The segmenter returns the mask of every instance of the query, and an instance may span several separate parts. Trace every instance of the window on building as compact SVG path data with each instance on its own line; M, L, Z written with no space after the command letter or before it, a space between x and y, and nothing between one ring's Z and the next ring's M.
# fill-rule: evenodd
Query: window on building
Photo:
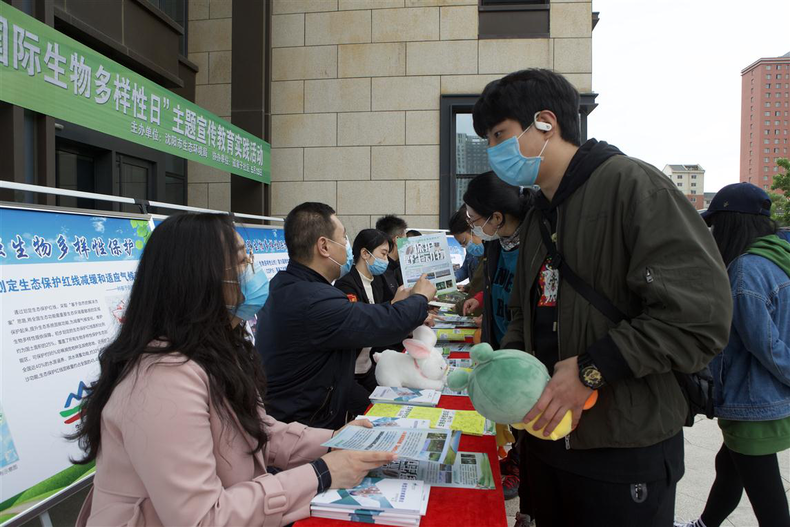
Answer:
M692 174L691 177L691 179L697 179L697 175L696 174Z
M478 34L480 39L495 38L499 39L508 38L547 38L549 34L550 23L549 19L550 11L550 0L480 0L478 7ZM597 17L595 13L590 23L594 26Z
M771 84L769 83L768 82L765 86L765 89L770 89Z
M768 167L766 166L764 166L763 169L764 172L768 172Z
M769 65L765 65L765 69L768 70L772 69L771 68L771 66Z
M183 55L187 55L187 31L188 27L187 18L187 6L188 0L147 0L173 21L182 28L182 32L179 38L179 52Z
M764 153L770 153L770 148L765 148L764 151Z
M762 179L767 180L769 179L769 176L768 175L764 175L764 178Z
M763 187L766 191L768 189L768 185L765 185L764 183Z
M764 157L764 162L767 163L771 160L770 159L769 157Z
M766 120L765 122L764 120L764 125L766 126L770 126L770 122L771 124L770 120Z
M770 108L771 104L770 106L770 102L765 102L764 104L766 108Z
M125 155L118 154L118 160L120 168L118 181L119 195L126 197L144 200L149 200L152 193L151 188L153 177L153 164L152 162ZM139 212L139 208L135 205L122 205L122 209L126 212Z
M770 116L771 112L770 111L766 111L765 113L764 111L764 116Z
M692 182L691 185L692 187L696 187L698 185L694 182Z
M73 145L65 146L61 144L56 148L56 186L62 189L89 192L96 192L96 172L95 153L91 150ZM95 209L95 201L90 199L61 196L57 196L56 204L62 207Z
M767 80L771 80L772 78L771 74L767 74L765 75L766 79Z
M678 175L676 176L678 180L682 180L683 178L683 176L682 175Z
M766 92L765 94L765 98L770 98L771 95L770 92Z
M768 139L764 139L764 144L770 144L770 143Z

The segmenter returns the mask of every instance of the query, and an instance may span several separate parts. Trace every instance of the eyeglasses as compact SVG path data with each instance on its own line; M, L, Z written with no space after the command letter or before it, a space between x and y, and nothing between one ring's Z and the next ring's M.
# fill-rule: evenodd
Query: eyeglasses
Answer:
M476 222L484 218L481 216L475 219L472 219L467 210L466 215L467 224L471 227L474 227Z

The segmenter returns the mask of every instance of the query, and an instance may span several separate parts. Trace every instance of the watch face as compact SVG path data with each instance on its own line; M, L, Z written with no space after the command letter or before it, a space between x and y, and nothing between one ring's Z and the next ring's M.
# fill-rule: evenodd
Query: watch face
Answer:
M582 374L583 380L585 385L591 388L596 389L601 386L603 382L603 378L601 372L596 368L592 366L588 366L582 370Z

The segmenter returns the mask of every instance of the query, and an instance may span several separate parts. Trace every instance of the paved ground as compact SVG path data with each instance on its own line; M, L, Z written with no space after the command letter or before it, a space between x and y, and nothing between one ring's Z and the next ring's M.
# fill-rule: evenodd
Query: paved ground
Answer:
M697 518L703 509L711 486L715 478L714 458L722 443L721 433L715 421L700 419L693 427L684 429L685 439L685 459L686 469L684 478L679 482L676 506L676 518L685 520ZM727 527L757 527L758 525L751 508L750 502L744 492L739 506L723 525ZM780 466L786 493L790 493L790 451L785 451L779 454ZM508 516L512 527L518 507L518 498L506 503Z
M684 519L696 519L703 509L707 495L715 477L714 458L721 445L721 434L715 422L704 419L697 422L693 427L684 429L686 445L686 474L679 484L676 508L676 517ZM74 525L79 508L84 498L84 493L80 493L70 500L53 509L51 513L54 527L70 527ZM726 527L758 527L748 499L744 494L739 506L729 518ZM780 454L780 463L786 492L790 492L790 450ZM518 507L518 498L506 503L510 525L512 526ZM41 524L36 519L29 523L24 527L37 527Z

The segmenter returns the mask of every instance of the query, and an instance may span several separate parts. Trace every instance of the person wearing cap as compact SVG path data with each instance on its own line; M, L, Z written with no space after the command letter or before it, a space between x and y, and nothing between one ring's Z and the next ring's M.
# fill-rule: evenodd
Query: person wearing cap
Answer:
M702 214L712 233L728 270L733 301L733 315L729 341L722 353L714 358L710 365L714 380L714 407L724 442L716 458L716 477L701 517L694 522L674 524L686 527L718 527L735 510L745 489L760 526L790 527L790 515L776 453L790 448L790 243L776 236L777 226L770 216L771 200L765 191L749 183L736 183L723 188L715 195L708 210Z

